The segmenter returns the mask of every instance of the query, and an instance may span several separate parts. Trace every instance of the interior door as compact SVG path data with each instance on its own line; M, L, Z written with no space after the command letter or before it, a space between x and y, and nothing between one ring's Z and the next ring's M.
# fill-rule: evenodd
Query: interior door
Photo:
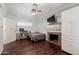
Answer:
M76 7L71 10L73 11L72 14L73 12L72 17L72 39L74 43L73 42L74 46L74 50L73 53L76 54L78 54L79 56L79 45L78 47L79 43L79 6Z
M72 28L71 30L72 26L72 10L70 9L71 10L67 10L63 12L62 13L62 31L63 35L73 35L71 34L72 32Z
M11 18L6 18L6 42L4 43L9 43L16 40L16 21Z
M3 49L3 21L2 18L3 20L2 15L2 7L0 7L0 55Z
M68 9L68 10L62 12L62 41L61 39L62 45L62 50L63 50L69 53L73 54L73 49L72 40L71 36L72 38L72 9Z

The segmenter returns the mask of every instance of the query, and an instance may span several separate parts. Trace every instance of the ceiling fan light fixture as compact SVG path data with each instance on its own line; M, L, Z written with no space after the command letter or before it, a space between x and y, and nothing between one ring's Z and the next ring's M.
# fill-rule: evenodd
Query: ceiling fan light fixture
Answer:
M32 9L32 14L35 15L36 15L36 9Z
M33 6L32 11L32 15L36 15L36 13L40 13L42 11L38 9L38 5L34 3L32 6Z
M31 14L35 16L37 14L35 12L31 12L33 13Z
M32 12L36 12L36 9L32 9Z
M33 6L33 8L37 8L38 5L34 3Z

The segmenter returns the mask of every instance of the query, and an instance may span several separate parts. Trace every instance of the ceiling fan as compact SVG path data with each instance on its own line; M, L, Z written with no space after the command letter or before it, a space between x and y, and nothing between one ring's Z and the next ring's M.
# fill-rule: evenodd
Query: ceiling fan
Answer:
M38 9L38 5L34 3L32 6L33 7L32 10L32 14L35 15L38 13L42 12L42 10Z

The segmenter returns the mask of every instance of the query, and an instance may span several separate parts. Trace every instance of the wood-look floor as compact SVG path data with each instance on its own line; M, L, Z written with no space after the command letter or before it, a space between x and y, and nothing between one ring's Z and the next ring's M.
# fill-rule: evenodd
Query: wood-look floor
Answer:
M19 40L8 44L4 45L4 49L3 53L4 55L4 52L8 52L8 55L67 55L67 53L63 52L60 47L52 44L46 41L42 41L36 42L34 43L30 41L32 40L26 39L22 39L24 40Z

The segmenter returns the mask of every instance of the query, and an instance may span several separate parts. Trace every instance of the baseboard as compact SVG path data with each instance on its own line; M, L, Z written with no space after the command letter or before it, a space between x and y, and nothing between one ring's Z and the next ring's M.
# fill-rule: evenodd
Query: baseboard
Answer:
M3 44L4 46L17 41L20 40L25 40L23 39L17 39L8 43Z
M72 54L63 50L62 51L64 52L68 54L68 55L72 55Z
M15 39L14 41L13 41L6 43L3 44L4 46L16 41Z

